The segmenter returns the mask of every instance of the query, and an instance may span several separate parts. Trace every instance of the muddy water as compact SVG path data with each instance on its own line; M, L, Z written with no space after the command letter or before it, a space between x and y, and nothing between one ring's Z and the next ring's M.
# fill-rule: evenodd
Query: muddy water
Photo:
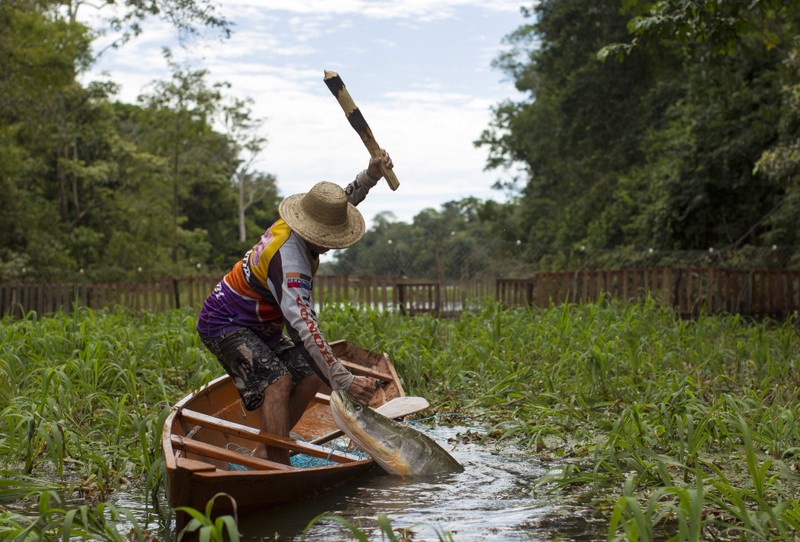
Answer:
M377 525L378 514L387 514L393 528L413 531L410 540L435 541L449 533L454 541L589 540L605 540L605 530L588 519L586 507L575 509L558 498L533 492L534 485L548 468L516 448L479 444L475 429L464 427L430 427L416 425L417 429L423 431L448 450L465 468L463 473L438 477L406 478L384 474L377 466L370 475L321 495L240 518L239 527L244 541L301 540L303 532L312 520L322 514L333 514L354 524L371 540L387 540ZM323 520L314 524L306 535L306 540L356 540L355 536L342 524L333 520ZM135 508L135 497L120 504ZM153 531L166 529L150 525Z

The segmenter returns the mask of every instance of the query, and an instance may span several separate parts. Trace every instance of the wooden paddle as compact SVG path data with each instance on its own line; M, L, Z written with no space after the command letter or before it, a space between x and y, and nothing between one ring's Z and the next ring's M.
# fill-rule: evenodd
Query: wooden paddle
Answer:
M429 407L429 403L424 397L408 396L402 396L391 400L376 408L375 411L389 418L398 419L423 411ZM310 444L318 445L337 438L343 434L342 430L337 430L309 441Z
M400 396L385 403L374 410L386 417L394 419L402 418L422 411L429 407L429 403L424 397L410 396Z

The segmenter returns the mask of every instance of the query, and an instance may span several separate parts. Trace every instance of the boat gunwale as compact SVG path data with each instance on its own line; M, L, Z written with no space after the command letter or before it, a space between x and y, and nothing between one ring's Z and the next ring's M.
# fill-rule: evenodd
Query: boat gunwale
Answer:
M343 462L334 462L330 464L280 470L253 468L246 470L227 470L201 460L187 457L186 452L173 444L172 437L176 435L193 438L192 435L175 430L179 423L182 410L194 410L192 402L199 399L202 395L213 394L217 388L230 385L231 377L224 373L185 395L173 405L164 422L161 439L166 471L168 478L177 476L181 471L185 475L206 479L223 480L227 478L233 480L245 477L272 477L278 475L292 475L302 472L323 472L331 470L346 471L364 467L375 462L371 457ZM330 343L335 349L342 348L344 353L352 349L364 355L364 360L372 362L362 366L367 374L381 371L382 375L390 376L398 397L405 395L400 379L392 362L387 353L365 349L346 340L339 340ZM180 459L205 463L211 467L207 470L200 468L190 468L180 465ZM328 396L319 392L311 401L326 402ZM197 411L223 421L228 420L199 410ZM354 359L348 359L348 366L359 365ZM378 366L384 359L386 363L379 371Z

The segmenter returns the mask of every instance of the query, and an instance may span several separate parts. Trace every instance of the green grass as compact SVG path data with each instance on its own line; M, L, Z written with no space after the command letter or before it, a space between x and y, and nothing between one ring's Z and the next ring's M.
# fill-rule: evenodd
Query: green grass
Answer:
M586 500L588 495L595 514L609 520L609 539L633 540L668 539L793 540L798 528L800 428L796 422L800 413L800 338L793 323L749 322L739 316L703 316L689 322L651 301L638 305L603 303L582 306L558 305L546 310L503 310L490 305L452 321L421 318L408 320L347 310L326 317L334 322L338 333L357 343L378 346L391 354L411 391L429 397L440 412L460 412L491 425L493 439L511 439L553 467L533 490Z
M326 308L321 318L329 339L346 339L363 347L386 351L394 361L408 393L428 397L434 413L462 414L489 426L488 439L515 443L552 468L530 491L554 493L581 503L609 524L608 539L741 540L790 540L800 528L798 461L800 457L800 339L793 323L751 322L736 316L703 316L688 322L653 302L631 305L602 302L590 305L555 305L548 309L506 310L489 303L456 319L403 316L349 308ZM90 531L98 538L112 540L117 528L136 541L149 537L123 510L104 504L114 491L137 479L152 498L163 492L163 465L159 443L161 426L172 403L222 372L194 334L195 313L178 310L159 315L79 310L71 315L3 321L0 330L0 466L3 471L0 498L0 534L11 540L27 532L28 540L71 529L77 538ZM215 540L237 535L229 520L216 524L198 511L196 526Z

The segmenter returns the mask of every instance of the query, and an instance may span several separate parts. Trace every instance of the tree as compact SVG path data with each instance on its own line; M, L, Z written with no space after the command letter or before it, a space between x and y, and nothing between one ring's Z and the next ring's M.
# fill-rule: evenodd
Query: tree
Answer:
M574 0L545 0L524 13L535 20L508 36L514 49L498 58L495 64L513 77L519 89L528 93L526 101L498 104L494 121L477 143L490 149L488 168L522 163L530 176L520 195L520 225L529 256L584 246L603 249L656 248L682 250L733 247L775 239L770 230L788 231L789 224L777 225L791 181L766 164L788 147L774 145L781 138L791 146L794 116L781 101L780 87L797 81L797 73L786 69L786 61L800 18L797 2L668 0L649 2L633 0L596 2L589 6Z
M334 254L335 262L326 266L322 271L340 274L375 275L435 279L455 279L466 280L503 274L508 268L508 243L492 235L498 213L504 215L496 201L482 202L473 197L445 203L441 209L425 209L415 216L411 224L397 222L392 212L382 213L375 218L373 227L366 233L362 241L352 247Z
M611 44L599 51L600 58L616 55L621 58L634 51L650 47L668 47L681 52L688 85L685 100L673 106L674 119L670 127L660 135L651 133L651 143L662 149L642 175L659 188L661 196L640 218L654 238L671 239L672 247L695 248L706 246L738 247L747 242L757 244L790 238L772 232L795 228L780 219L787 187L792 185L772 167L760 168L766 174L758 177L756 163L770 163L770 148L779 136L780 127L791 125L778 120L793 117L789 100L781 103L780 88L798 82L798 71L788 70L800 19L798 2L764 1L745 3L735 1L703 2L691 0L663 0L655 3L632 1L626 2L632 16L628 24L632 37L628 42ZM667 170L662 167L670 161L672 165Z
M797 216L800 216L800 49L794 47L789 55L785 66L793 76L783 89L783 108L778 130L778 142L764 152L756 164L755 173L766 177L775 185L782 197L778 198L770 212L763 217L763 224L755 224L768 230L764 237L765 243L795 246L800 244L800 235L796 226ZM800 259L795 254L795 266Z
M254 119L251 111L252 99L235 99L223 107L223 119L233 152L238 157L237 164L232 180L237 192L237 205L240 243L246 243L248 239L246 212L251 206L266 200L277 206L278 198L276 180L272 175L261 173L253 170L253 166L266 143L266 138L258 134L263 122L259 119Z
M92 31L77 21L77 11L85 2L9 0L0 4L0 189L4 193L0 225L0 277L66 278L72 272L102 268L103 280L137 271L164 272L187 263L208 262L212 254L227 256L241 248L230 241L237 238L236 194L230 183L244 159L238 153L254 146L214 129L227 84L207 85L204 70L183 69L166 56L174 74L172 80L155 84L153 94L143 96L139 106L112 102L117 86L110 82L79 83L77 77L91 62ZM174 17L183 9L201 16L207 2L161 0L150 2L126 2L120 16L131 24L155 9ZM267 192L275 186L272 176L250 172L254 185ZM252 219L261 219L261 209L257 209ZM234 116L236 101L228 102Z
M230 177L233 162L227 140L222 137L214 137L211 122L221 107L223 96L222 92L230 86L226 83L216 83L209 85L206 80L207 70L195 70L181 66L174 61L171 52L165 48L164 55L172 71L171 80L154 82L152 92L139 96L139 102L152 116L152 131L148 138L150 145L155 147L156 154L169 156L169 170L172 187L172 215L171 256L173 264L178 263L181 232L181 226L184 220L180 203L194 183L203 182L220 183Z
M513 49L495 60L495 65L513 77L518 89L528 94L528 99L517 103L508 101L497 106L493 123L476 143L488 147L490 154L487 166L493 168L522 163L530 176L520 198L522 239L529 246L553 248L585 244L592 235L593 222L613 200L620 172L643 162L643 156L639 144L644 133L659 121L664 107L660 92L667 89L658 86L655 69L659 64L668 68L672 63L668 57L658 61L641 53L629 55L624 64L598 62L595 55L601 47L626 35L625 18L620 12L618 0L605 0L589 4L576 0L544 0L523 15L536 21L522 26L507 38ZM611 242L620 242L619 235L614 235Z
M49 17L35 4L11 1L0 4L0 148L0 167L4 197L3 221L9 222L4 229L2 260L19 263L15 272L22 268L42 270L71 263L67 244L68 229L75 226L81 215L69 206L75 203L82 204L80 171L76 171L73 179L67 179L67 162L80 152L76 132L82 119L72 105L87 104L88 93L75 84L75 74L90 61L88 31L83 25ZM69 221L67 228L52 227L62 219ZM48 246L52 251L33 250L37 246Z
M202 28L220 31L225 38L230 36L232 24L217 14L217 6L209 0L104 0L99 4L92 0L39 0L39 4L63 12L68 20L73 23L78 21L79 13L84 6L109 13L102 19L117 35L110 46L116 49L143 32L142 23L149 17L157 17L169 23L177 29L182 40L189 36L198 34ZM101 34L106 30L100 30Z
M731 54L738 50L743 38L758 41L763 49L770 50L781 47L792 46L800 16L800 3L796 0L758 0L750 2L742 2L738 0L718 0L711 2L704 0L624 0L621 4L623 11L632 15L627 25L631 36L628 40L608 44L599 51L601 57L616 55L621 57L649 43L679 43L683 51L698 60L705 57Z

